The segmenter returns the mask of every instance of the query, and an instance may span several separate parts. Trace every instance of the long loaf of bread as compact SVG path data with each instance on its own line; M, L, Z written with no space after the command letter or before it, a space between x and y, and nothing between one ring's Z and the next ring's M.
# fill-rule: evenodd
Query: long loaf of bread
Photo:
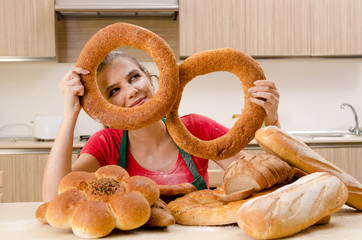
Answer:
M273 192L250 200L243 204L239 209L237 216L237 223L243 229L245 233L254 238L259 239L271 239L285 237L297 233L314 224L320 220L339 210L343 206L347 199L348 195L348 191L344 183L336 177L326 172L319 172L304 176L293 183L280 188Z
M255 133L255 138L257 142L267 153L275 155L290 164L308 173L321 172L327 172L339 178L347 187L349 191L349 196L346 204L359 210L362 210L362 184L356 179L335 165L324 158L308 146L302 142L286 133L279 128L274 126L270 126L259 130Z

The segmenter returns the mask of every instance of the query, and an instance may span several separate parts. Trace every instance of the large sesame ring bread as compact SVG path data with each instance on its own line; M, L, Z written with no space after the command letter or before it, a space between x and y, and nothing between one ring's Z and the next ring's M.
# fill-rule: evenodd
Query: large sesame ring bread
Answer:
M179 81L178 66L173 52L165 40L154 33L148 30L138 26L125 23L117 23L108 26L97 32L87 43L84 47L76 63L76 67L81 67L91 72L86 75L81 75L81 80L85 89L85 93L81 100L81 104L87 114L97 121L108 127L126 130L132 130L142 128L151 124L159 120L165 116L174 104L178 89ZM126 108L117 106L110 103L105 99L99 89L97 82L97 68L110 51L121 46L127 46L139 49L148 53L154 60L159 70L159 88L154 97L144 104L133 108Z
M263 108L255 104L250 101L251 94L248 90L253 84L255 80L265 79L264 73L256 61L248 55L238 50L229 48L204 51L192 55L179 65L180 79L180 89L178 93L177 99L172 109L167 116L166 121L168 130L173 139L180 148L193 155L208 159L219 160L228 158L234 156L244 148L254 137L255 132L260 128L265 117L265 112ZM197 76L211 73L218 71L227 71L236 75L242 83L245 100L244 104L244 108L241 115L229 132L223 136L213 140L204 141L192 135L181 121L178 112L183 90L187 83ZM222 84L228 84L224 82Z
M121 167L114 165L109 165L100 168L94 173L84 172L78 171L70 173L63 178L59 185L58 191L59 195L49 202L44 203L37 209L36 214L37 219L44 223L48 223L55 228L64 229L72 229L75 235L86 238L99 238L107 235L115 228L123 230L128 230L137 228L145 224L149 219L151 215L151 207L159 200L160 192L157 184L151 179L141 176L137 176L129 177L128 173ZM165 224L174 224L170 221Z

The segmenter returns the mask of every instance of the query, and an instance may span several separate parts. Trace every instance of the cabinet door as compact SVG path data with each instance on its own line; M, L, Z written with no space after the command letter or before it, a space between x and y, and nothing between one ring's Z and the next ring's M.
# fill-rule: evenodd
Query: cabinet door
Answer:
M42 179L48 154L2 154L0 157L0 169L5 172L3 174L4 179L3 198L3 202L16 202L41 201L41 193Z
M311 4L312 14L312 55L338 55L342 56L347 55L362 55L362 0L313 0Z
M1 188L0 191L3 195L2 202L37 202L42 201L42 186L43 176L49 152L45 152L43 153L15 154L0 154L0 171L3 171L3 182L4 188ZM79 154L73 153L72 157L74 162Z
M246 31L244 35L246 39L246 50L248 54L255 56L286 56L290 55L297 56L310 55L310 0L246 0L245 8L246 14Z
M244 20L245 10L244 8L245 0L230 0L226 1L214 0L179 0L179 17L180 39L180 57L186 57L198 52L211 49L230 47L239 49L243 51L245 48L245 29Z
M360 182L362 183L362 147L344 147L342 148L314 148L314 150L331 162L349 174L354 177Z
M19 57L55 58L55 42L54 19L54 0L0 0L0 56Z

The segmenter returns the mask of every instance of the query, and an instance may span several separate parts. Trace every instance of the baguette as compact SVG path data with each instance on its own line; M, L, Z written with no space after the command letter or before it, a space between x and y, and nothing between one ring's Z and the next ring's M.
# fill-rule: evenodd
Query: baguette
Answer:
M324 158L305 144L297 139L289 135L280 129L274 126L270 126L259 130L255 133L255 138L257 142L267 153L275 155L288 163L308 173L321 172L327 172L339 178L347 187L349 191L349 196L346 204L358 210L362 211L362 184L356 179L335 165Z
M239 209L237 215L237 223L244 231L248 235L256 239L271 239L280 238L292 235L303 230L308 227L317 223L328 222L329 218L328 216L337 211L343 206L348 197L348 190L344 183L336 177L326 172L318 172L302 177L293 183L280 188L273 192L250 200L244 203Z

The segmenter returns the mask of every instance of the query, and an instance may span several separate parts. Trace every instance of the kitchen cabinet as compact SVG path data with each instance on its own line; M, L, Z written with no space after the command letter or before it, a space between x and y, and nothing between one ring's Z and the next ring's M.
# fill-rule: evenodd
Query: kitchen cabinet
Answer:
M55 59L55 36L54 13L54 0L0 0L0 54L1 58L6 59Z
M180 34L180 57L186 57L203 50L227 47L236 48L255 57L304 56L362 56L362 2L358 0L319 0L315 1L307 0L232 0L228 1L206 0L179 0Z
M181 57L186 57L198 52L211 49L227 47L238 48L236 49L245 50L245 37L243 33L245 32L245 27L244 23L245 19L245 0L230 0L226 1L214 0L179 0L180 54Z
M25 152L14 153L10 154L0 154L0 170L3 171L3 182L4 188L0 188L0 194L3 194L2 201L5 202L27 202L42 201L41 192L43 176L49 152L49 150L39 151L32 153L32 151L25 150ZM73 161L78 157L77 153L73 153Z
M310 1L302 0L245 0L245 31L244 35L246 44L245 49L248 54L255 56L303 56L310 55Z
M312 55L318 56L319 55L335 55L339 56L350 55L362 55L362 0L319 0L317 1L311 1L311 10L312 12L311 17L313 22L311 31L312 39Z
M109 25L120 22L125 22L143 27L157 34L166 41L174 52L176 59L179 59L179 41L178 22L179 21L167 18L120 18L90 18L68 19L66 18L56 22L57 49L58 59L59 62L76 62L83 48L90 38L99 30ZM142 62L147 61L153 61L152 57L143 51L135 48L125 46L117 48L117 50L126 52Z

